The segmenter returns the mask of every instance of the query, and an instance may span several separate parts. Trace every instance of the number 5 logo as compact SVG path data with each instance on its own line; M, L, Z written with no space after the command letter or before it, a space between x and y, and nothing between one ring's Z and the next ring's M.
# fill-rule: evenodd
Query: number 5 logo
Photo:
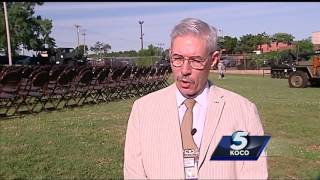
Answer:
M246 137L248 134L248 132L237 131L232 134L232 145L230 147L234 150L240 150L247 146L248 141Z

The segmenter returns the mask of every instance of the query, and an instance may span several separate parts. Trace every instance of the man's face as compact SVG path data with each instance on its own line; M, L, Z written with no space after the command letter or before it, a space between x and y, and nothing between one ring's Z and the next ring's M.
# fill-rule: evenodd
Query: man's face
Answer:
M193 97L197 95L202 91L208 79L209 70L214 60L218 58L218 54L216 51L212 56L208 57L208 53L206 49L206 42L200 38L190 35L185 35L187 36L178 37L174 39L171 45L171 55L175 54L180 55L186 57L191 57L200 56L204 59L206 59L204 69L201 70L192 68L186 59L181 67L174 67L171 62L171 67L173 72L173 76L176 82L177 87L183 96L188 97Z

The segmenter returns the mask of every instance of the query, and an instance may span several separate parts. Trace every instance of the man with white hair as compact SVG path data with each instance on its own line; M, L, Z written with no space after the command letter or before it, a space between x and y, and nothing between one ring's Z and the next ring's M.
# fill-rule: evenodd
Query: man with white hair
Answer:
M134 102L128 122L125 145L124 160L124 179L268 179L266 156L262 156L256 161L212 161L210 158L222 136L231 135L234 131L241 130L248 132L252 135L264 135L263 129L256 106L245 98L237 94L218 87L207 79L212 65L217 65L219 54L217 50L217 30L201 20L188 17L175 26L171 34L170 62L175 82L170 86L142 97Z

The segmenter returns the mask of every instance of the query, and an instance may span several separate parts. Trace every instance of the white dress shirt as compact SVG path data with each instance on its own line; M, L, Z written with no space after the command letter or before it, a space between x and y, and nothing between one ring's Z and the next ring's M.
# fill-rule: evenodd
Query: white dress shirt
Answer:
M196 128L197 132L193 135L194 140L198 147L199 148L200 148L202 137L205 121L207 111L208 101L208 97L210 89L209 88L209 84L207 81L207 83L204 90L195 98L196 102L193 109L193 128ZM180 125L181 125L183 119L184 113L185 113L187 108L186 107L183 103L185 101L186 97L185 98L177 88L176 92L177 104L179 117Z

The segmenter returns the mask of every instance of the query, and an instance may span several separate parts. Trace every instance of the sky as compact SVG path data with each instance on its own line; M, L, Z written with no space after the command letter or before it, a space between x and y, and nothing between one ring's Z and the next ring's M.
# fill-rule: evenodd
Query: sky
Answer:
M91 47L98 41L111 44L111 51L140 50L141 46L139 21L143 21L144 45L145 49L150 44L164 48L169 48L170 44L170 33L172 29L180 20L190 17L198 18L217 28L220 35L236 37L238 38L247 34L256 34L264 32L270 35L280 32L290 33L298 40L304 39L310 37L313 31L320 31L320 15L319 11L320 7L320 3L316 2L297 2L293 3L285 2L281 3L273 2L237 2L173 2L67 2L46 2L41 6L35 6L35 15L40 15L44 18L51 19L53 23L53 27L51 35L56 41L57 47L75 47L77 44L77 30L75 24L80 25L80 44L84 44L84 37L87 45Z

